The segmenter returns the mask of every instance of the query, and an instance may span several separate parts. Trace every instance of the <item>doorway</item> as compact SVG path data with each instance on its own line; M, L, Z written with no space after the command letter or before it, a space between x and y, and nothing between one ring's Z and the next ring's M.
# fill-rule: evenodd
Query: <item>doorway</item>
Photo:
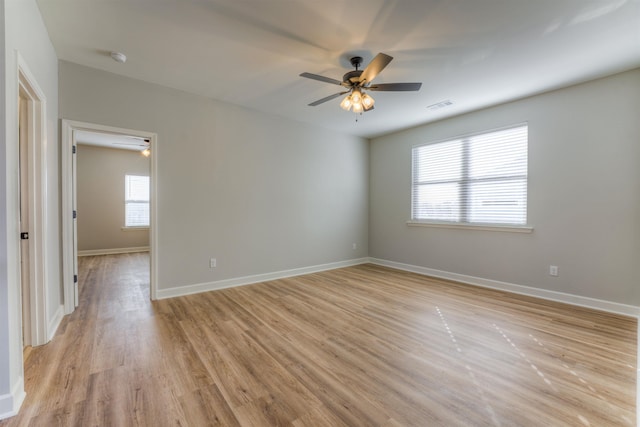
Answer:
M88 134L101 135L108 139L116 137L147 141L151 153L149 157L149 175L150 189L149 212L149 226L148 230L150 259L150 299L156 299L156 268L157 264L155 207L157 154L157 134L149 132L120 128L63 119L62 124L62 164L63 204L62 208L63 222L63 287L65 314L73 312L78 305L78 216L82 214L78 209L78 137Z
M76 174L77 238L78 256L114 255L149 251L150 161L149 140L135 137L91 132L76 131ZM79 273L79 286L83 286L82 271ZM150 290L147 284L145 294Z

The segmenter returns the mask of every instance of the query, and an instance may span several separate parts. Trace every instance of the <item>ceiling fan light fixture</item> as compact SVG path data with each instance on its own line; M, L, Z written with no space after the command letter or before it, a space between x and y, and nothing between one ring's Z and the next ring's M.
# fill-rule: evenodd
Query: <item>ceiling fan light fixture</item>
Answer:
M354 104L357 104L362 102L362 94L358 88L357 88L355 89L354 89L351 95L351 99Z
M361 102L357 102L353 104L352 111L355 113L360 113L364 111L364 108L362 103Z
M348 111L351 109L353 103L351 99L351 95L347 95L342 101L340 104L340 106L343 110Z
M369 95L365 93L362 97L362 103L365 110L366 111L370 109L374 106L375 100Z

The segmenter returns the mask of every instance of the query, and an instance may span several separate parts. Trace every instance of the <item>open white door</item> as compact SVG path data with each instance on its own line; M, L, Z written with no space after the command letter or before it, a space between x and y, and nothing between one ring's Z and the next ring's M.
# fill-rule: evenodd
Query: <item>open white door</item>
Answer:
M28 236L29 226L29 211L28 207L29 203L28 178L29 174L28 161L28 124L27 105L28 101L21 92L18 99L19 117L19 153L20 175L20 224L19 228L21 237L20 246L20 275L22 310L22 325L23 347L32 346L32 341L31 337L32 333L31 329L32 325L31 318L31 286L29 270L30 265Z
M46 264L47 253L46 204L46 100L44 95L22 57L18 54L17 59L18 67L19 97L18 104L19 114L18 121L20 178L19 176L20 206L19 220L20 224L20 259L21 289L24 331L23 332L24 344L36 346L47 343L50 339L48 327L51 320L48 312Z
M77 242L77 185L75 177L77 176L77 147L75 135L75 131L74 130L72 150L72 206L73 212L72 216L73 222L72 228L73 236L73 242L72 246L73 250L72 258L73 262L73 272L74 294L74 307L79 306L78 272L78 264L77 259L78 255Z
M73 312L77 303L75 281L77 277L76 267L77 263L77 253L75 236L74 217L75 203L74 205L73 162L74 151L73 130L70 126L65 126L63 120L61 148L62 178L62 215L63 249L62 259L63 267L63 277L64 313L69 314Z

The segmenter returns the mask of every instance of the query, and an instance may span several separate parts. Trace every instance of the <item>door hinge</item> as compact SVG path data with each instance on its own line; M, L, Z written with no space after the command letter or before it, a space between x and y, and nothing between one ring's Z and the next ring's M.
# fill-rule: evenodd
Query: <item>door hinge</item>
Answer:
M77 212L75 209L72 214L73 219L76 219L77 217Z
M72 154L76 154L77 149L75 145L73 145L72 148Z
M29 238L29 233L27 232L21 232L20 235L21 240L28 240Z
M77 283L78 281L78 276L76 275L74 275L74 283Z

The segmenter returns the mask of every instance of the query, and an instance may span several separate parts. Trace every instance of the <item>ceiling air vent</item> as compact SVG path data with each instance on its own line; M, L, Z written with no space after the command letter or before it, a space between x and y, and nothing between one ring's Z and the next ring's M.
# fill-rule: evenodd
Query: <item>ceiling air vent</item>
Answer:
M427 106L427 109L432 110L436 110L447 107L453 105L453 102L450 100L445 100L440 102Z

